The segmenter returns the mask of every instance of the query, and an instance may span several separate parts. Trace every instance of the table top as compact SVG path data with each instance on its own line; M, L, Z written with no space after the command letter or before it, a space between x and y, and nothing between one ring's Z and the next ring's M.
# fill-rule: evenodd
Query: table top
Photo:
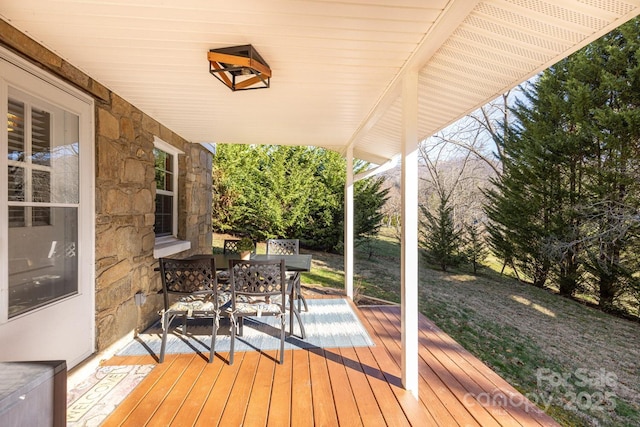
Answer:
M252 254L250 259L255 260L276 260L285 259L285 268L287 271L306 272L310 271L311 265L312 255L308 254L287 255L259 254ZM214 254L212 255L206 254L194 255L188 258L206 258L213 257L215 260L217 270L225 270L229 268L229 261L232 260L240 259L239 254Z

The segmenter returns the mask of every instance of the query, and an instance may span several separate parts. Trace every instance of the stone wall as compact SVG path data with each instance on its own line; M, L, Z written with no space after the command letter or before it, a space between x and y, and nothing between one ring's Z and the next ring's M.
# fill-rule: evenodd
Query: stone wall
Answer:
M211 155L202 145L190 143L153 119L104 86L15 29L0 19L0 44L10 49L91 95L95 99L96 187L96 281L95 285L96 305L96 345L98 350L102 350L134 329L142 329L157 319L162 302L157 292L161 287L156 261L153 257L154 240L155 183L154 179L153 142L155 136L185 152L179 158L178 193L179 197L178 238L191 241L191 250L175 256L185 256L195 253L211 253ZM147 302L141 307L135 306L134 295L140 291L147 295Z

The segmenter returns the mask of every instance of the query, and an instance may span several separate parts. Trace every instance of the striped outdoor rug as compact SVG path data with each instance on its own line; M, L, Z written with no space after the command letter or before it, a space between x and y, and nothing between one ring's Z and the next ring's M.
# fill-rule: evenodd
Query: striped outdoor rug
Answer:
M374 346L372 340L347 301L343 299L307 299L309 311L300 313L307 334L304 340L296 336L286 336L285 349L328 348ZM280 345L278 318L271 316L245 318L243 336L236 336L235 351L268 350L278 350ZM172 325L167 341L166 354L198 352L205 354L209 353L211 321L193 321L188 324L186 336L180 333L181 320L177 319ZM121 356L142 355L148 354L159 355L162 331L158 322L117 353ZM216 351L229 351L230 340L228 320L223 319L216 341ZM294 333L299 334L298 322L294 320ZM289 327L289 316L287 315L287 332Z

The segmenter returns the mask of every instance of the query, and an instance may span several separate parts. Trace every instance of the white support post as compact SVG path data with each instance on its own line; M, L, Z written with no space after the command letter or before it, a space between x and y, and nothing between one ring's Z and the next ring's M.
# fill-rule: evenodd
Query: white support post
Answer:
M348 298L353 299L354 294L353 289L354 261L354 184L353 161L353 148L348 146L346 156L346 171L344 224L344 271L345 291Z
M402 179L402 211L401 272L401 297L402 381L404 388L418 398L418 297L418 157L417 117L418 107L418 75L417 71L407 73L403 80L402 93L402 120L403 130L401 175Z

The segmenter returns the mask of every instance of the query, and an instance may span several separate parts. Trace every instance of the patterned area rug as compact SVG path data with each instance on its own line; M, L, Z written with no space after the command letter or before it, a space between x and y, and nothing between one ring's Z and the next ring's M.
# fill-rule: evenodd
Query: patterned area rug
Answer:
M372 340L347 301L343 299L307 299L309 311L301 313L302 320L307 337L303 340L297 336L286 336L285 349L328 348L374 346ZM278 350L280 345L278 318L270 316L245 318L243 337L236 336L235 351L268 350ZM167 354L198 352L208 356L210 341L211 321L193 321L188 323L187 334L180 334L181 325L179 320L173 324L167 339ZM117 354L121 356L153 354L159 355L162 331L159 322L143 333ZM216 341L216 351L229 351L230 338L228 321L223 319ZM294 319L294 333L299 335L299 326ZM287 332L289 327L289 318L287 314Z
M67 427L94 426L99 426L105 419L146 376L156 365L123 365L119 366L100 366L95 373L67 393Z

